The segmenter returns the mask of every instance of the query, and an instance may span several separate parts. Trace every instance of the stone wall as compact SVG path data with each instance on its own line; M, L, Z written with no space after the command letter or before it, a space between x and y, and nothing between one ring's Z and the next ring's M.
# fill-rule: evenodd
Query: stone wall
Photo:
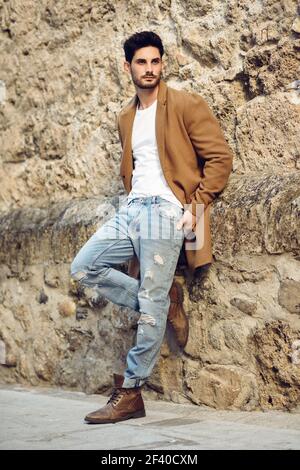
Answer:
M123 371L128 350L135 340L138 313L106 302L94 309L69 280L70 263L80 247L103 221L124 191L118 175L121 149L116 126L116 115L136 91L123 69L123 40L134 32L149 29L161 35L166 50L164 80L172 87L197 92L205 98L219 120L234 154L234 170L224 191L213 204L211 221L214 263L191 279L184 274L178 277L185 290L185 306L190 320L190 338L184 351L179 351L168 328L159 359L145 392L149 397L227 409L294 408L300 401L300 255L299 250L300 166L299 81L300 19L296 1L255 0L251 1L102 1L0 0L1 29L0 80L0 283L0 379L5 382L19 382L37 385L50 384L92 392L108 393L112 383L112 371Z

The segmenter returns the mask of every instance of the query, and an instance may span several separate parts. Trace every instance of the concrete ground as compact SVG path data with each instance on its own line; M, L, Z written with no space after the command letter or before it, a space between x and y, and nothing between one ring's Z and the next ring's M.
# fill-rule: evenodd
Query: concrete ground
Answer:
M300 449L300 407L290 412L275 411L261 412L220 411L188 404L177 404L160 401L145 400L146 417L128 420L120 423L100 425L87 425L83 419L86 414L106 404L108 397L101 395L86 395L82 393L50 388L32 388L15 385L0 385L0 449L90 449L127 450L135 449L154 450L242 449L268 449L275 450Z

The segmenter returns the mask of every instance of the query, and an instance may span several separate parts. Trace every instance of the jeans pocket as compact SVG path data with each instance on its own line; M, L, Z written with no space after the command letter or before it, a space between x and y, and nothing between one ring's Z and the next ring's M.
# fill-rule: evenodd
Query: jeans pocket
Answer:
M176 221L182 217L184 210L175 204L166 202L160 202L158 205L158 212L161 217L170 219L171 220Z
M158 213L159 223L162 227L162 237L165 238L172 239L174 243L182 243L183 235L183 228L177 230L177 225L183 214L184 210L175 204L170 203L166 203L162 202L164 203L159 203L158 208Z
M127 202L127 207L132 206L134 204L138 204L140 201L136 199L132 199Z

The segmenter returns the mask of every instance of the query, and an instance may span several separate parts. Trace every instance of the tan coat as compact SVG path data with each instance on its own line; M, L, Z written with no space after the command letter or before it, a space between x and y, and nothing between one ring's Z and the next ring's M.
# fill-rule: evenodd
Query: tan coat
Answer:
M191 249L191 239L185 238L182 249L184 253L189 271L193 273L196 268L212 262L212 253L210 223L210 211L211 203L224 188L232 169L233 156L218 122L206 102L200 95L182 90L177 90L168 86L164 81L160 79L157 100L156 121L155 126L158 151L163 173L170 188L183 205L191 203L190 209L196 216L196 204L202 208L202 215L193 229L200 243L195 249ZM137 93L120 112L117 119L118 129L122 147L122 157L120 167L120 172L127 195L131 189L132 172L134 165L131 146L132 130L138 98ZM137 278L139 273L139 262L136 255L129 264L129 274Z

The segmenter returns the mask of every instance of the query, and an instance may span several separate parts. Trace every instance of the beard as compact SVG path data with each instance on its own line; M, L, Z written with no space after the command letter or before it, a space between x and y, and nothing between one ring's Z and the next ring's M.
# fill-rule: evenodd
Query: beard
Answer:
M161 72L158 76L154 76L153 75L154 79L150 81L148 81L144 78L138 79L140 78L138 78L132 74L132 78L133 82L138 88L143 89L150 89L154 88L159 84L161 77Z

